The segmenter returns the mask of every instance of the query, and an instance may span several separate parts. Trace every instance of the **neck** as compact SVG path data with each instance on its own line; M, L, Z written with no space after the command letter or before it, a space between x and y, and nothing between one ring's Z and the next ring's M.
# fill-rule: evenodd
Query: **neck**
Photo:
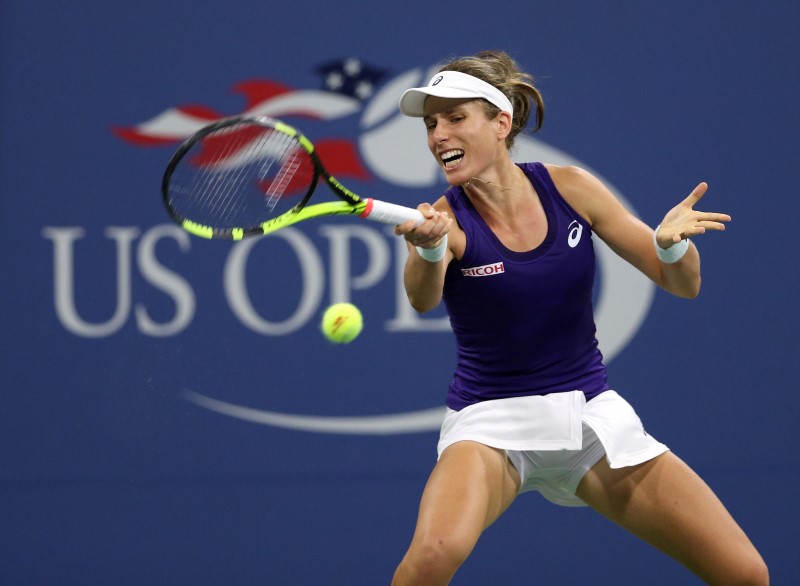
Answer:
M463 186L465 189L469 187L476 181L481 183L492 188L496 188L502 191L510 191L513 187L507 187L482 178L473 176Z
M490 225L494 225L498 222L505 223L527 210L531 209L531 198L537 197L530 182L525 178L524 172L512 163L511 168L512 173L507 173L491 181L478 177L474 177L463 185L465 192L473 205Z
M507 165L503 165L501 169L494 169L487 173L478 176L474 176L461 185L464 190L473 196L493 199L499 196L506 197L516 190L519 185L521 170L509 159Z

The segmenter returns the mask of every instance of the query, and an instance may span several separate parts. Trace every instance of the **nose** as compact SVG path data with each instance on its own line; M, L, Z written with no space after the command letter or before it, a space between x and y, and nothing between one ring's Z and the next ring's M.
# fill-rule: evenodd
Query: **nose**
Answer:
M440 143L447 139L447 134L445 129L445 125L440 123L441 124L436 124L431 134L432 141L436 144Z

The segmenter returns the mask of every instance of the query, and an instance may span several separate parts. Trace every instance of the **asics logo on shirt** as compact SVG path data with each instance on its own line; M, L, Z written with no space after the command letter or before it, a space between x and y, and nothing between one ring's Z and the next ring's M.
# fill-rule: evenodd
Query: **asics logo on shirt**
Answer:
M504 273L505 271L503 261L477 267L465 268L461 269L462 275L469 277L479 277L490 276Z
M573 220L568 227L569 232L568 235L568 244L571 248L575 248L580 241L583 231L583 227L577 220Z

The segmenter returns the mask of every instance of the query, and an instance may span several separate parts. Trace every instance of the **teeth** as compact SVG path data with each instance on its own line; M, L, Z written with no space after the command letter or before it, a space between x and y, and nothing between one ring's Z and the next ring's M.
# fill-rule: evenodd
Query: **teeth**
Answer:
M447 151L441 154L440 157L442 161L446 168L450 168L456 166L457 164L464 155L464 151L459 149L455 149L453 150Z
M452 150L442 153L440 156L443 161L445 161L452 158L457 157L463 156L464 151L459 149L454 149L456 150Z

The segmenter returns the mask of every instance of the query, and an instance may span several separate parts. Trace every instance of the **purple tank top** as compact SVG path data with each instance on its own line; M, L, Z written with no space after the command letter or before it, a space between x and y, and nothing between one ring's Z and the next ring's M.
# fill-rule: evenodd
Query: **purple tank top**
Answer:
M588 400L608 389L606 371L596 340L592 301L595 259L590 226L560 195L544 165L539 162L519 165L534 186L546 214L548 229L544 242L529 252L515 252L506 248L478 214L460 186L453 187L445 195L460 226L466 235L466 248L462 258L451 262L447 269L443 296L457 344L457 364L445 404L455 411L484 400L582 390Z

